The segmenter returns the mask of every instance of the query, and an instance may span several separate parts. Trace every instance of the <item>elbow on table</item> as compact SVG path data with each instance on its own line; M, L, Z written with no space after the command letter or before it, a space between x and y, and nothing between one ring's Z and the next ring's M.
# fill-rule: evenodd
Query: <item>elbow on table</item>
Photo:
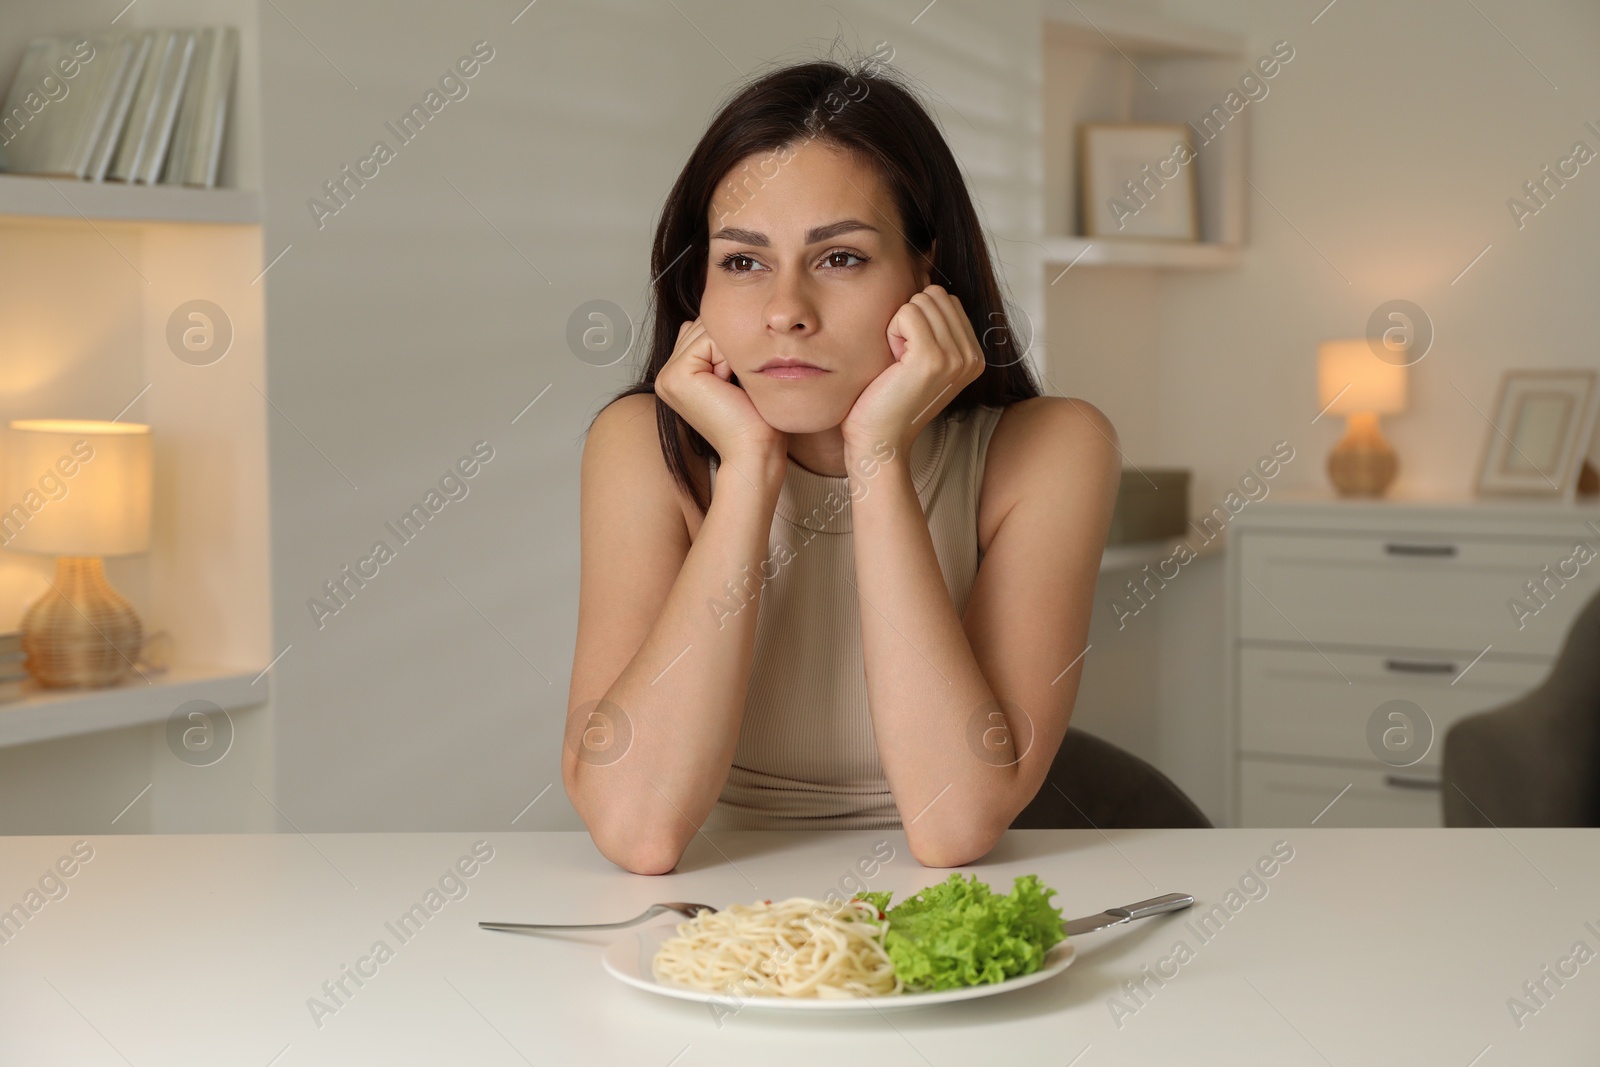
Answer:
M659 824L633 810L598 810L585 800L582 789L575 788L578 771L576 767L563 771L568 795L583 820L596 849L609 860L630 873L649 875L667 874L675 869L695 831L692 826L685 835L682 826Z
M681 851L665 849L641 849L626 853L614 854L601 849L614 863L633 874L644 875L663 875L671 873L676 867L681 857Z
M932 830L916 833L907 829L908 845L914 859L924 867L937 868L963 867L975 862L990 852L998 842L1004 831L997 833L987 830L972 830L965 832L953 832L948 828L942 833Z
M590 835L598 850L611 861L631 873L645 875L659 875L671 873L677 866L688 843L662 827L653 832L646 827L636 825L615 828L610 832L596 826L590 826Z

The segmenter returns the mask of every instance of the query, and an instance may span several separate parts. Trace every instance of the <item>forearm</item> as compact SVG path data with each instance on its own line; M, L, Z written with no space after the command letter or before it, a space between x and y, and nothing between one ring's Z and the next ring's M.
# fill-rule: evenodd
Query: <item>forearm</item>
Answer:
M563 766L568 792L602 854L638 873L664 873L672 868L718 798L733 759L747 693L759 603L759 582L747 582L767 555L769 534L783 468L742 463L739 472L726 466L706 516L650 632L596 709L606 718L593 720L611 733L604 748L583 744L583 724L570 724ZM574 709L581 718L591 709Z
M940 569L925 516L908 469L909 449L900 449L866 484L852 504L858 593L868 697L880 759L902 817L912 852L921 863L937 866L961 865L991 848L1003 804L1016 777L1016 764L970 743L992 729L999 706L979 666ZM847 469L855 471L861 450L847 445Z

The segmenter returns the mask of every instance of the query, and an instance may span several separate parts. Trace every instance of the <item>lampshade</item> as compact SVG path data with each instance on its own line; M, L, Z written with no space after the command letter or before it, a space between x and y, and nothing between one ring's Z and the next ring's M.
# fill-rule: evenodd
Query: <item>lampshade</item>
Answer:
M1322 341L1318 349L1319 406L1331 414L1346 415L1354 413L1393 414L1404 411L1407 404L1407 367L1380 360L1364 338Z
M4 446L5 494L0 500L0 543L12 550L60 556L115 556L145 552L149 547L152 486L152 451L149 425L89 420L30 419L12 421Z

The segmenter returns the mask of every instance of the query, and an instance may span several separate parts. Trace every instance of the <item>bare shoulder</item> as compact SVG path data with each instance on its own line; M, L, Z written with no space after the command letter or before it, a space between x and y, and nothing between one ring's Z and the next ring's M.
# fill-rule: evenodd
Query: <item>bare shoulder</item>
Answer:
M1020 499L1041 496L1066 501L1092 499L1120 477L1120 443L1114 426L1104 413L1089 401L1073 397L1037 396L1007 405L992 433L985 462L979 513L980 543L985 549L1003 519Z
M657 418L657 408L662 402L653 394L637 393L618 398L601 410L590 427L584 450L584 479L594 478L623 487L642 505L674 499L692 539L703 518L689 494L678 485L662 453ZM693 477L705 492L709 484L707 457L697 456L689 447L688 434L680 424L680 443Z

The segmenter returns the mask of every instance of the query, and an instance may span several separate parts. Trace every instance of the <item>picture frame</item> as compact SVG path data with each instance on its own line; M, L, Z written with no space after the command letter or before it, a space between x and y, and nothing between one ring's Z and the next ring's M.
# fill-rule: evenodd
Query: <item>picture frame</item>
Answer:
M1541 496L1575 500L1579 468L1591 446L1596 421L1597 373L1594 369L1507 370L1502 377L1478 467L1475 489L1478 495Z
M1189 126L1184 123L1146 122L1084 122L1077 125L1079 208L1083 235L1097 238L1195 243L1200 240L1198 191L1194 164L1197 155Z

